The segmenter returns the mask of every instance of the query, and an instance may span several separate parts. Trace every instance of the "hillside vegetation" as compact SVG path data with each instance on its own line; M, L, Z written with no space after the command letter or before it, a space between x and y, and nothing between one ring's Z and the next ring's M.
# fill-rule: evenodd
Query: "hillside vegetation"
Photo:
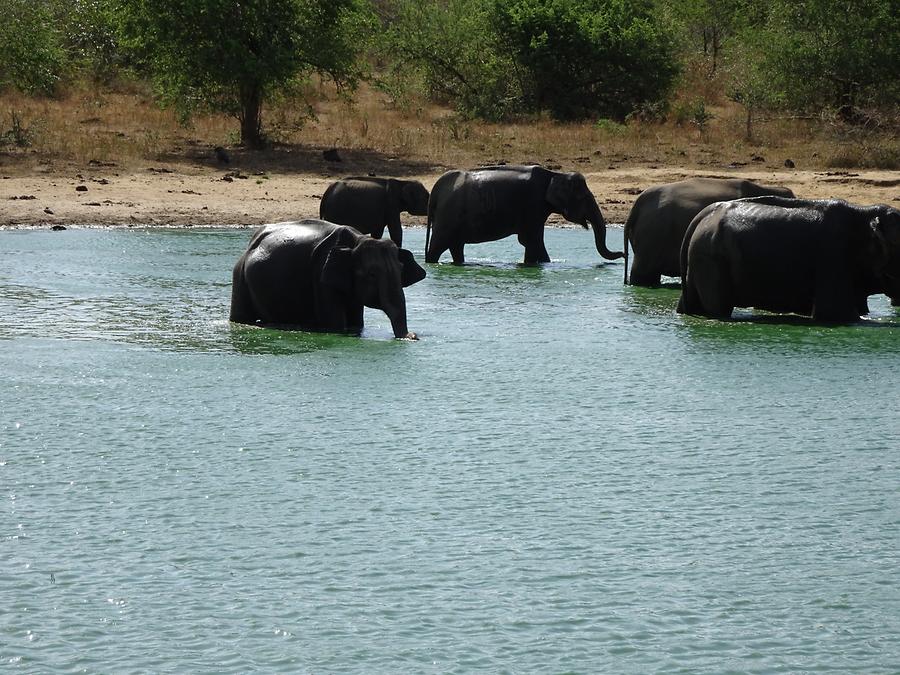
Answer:
M897 136L900 94L900 17L894 0L363 0L21 0L0 1L0 157L55 158L79 162L203 156L215 145L235 152L280 154L297 145L376 153L433 166L493 161L565 162L600 167L617 162L700 164L723 161L752 163L767 155L807 166L895 168L900 164Z

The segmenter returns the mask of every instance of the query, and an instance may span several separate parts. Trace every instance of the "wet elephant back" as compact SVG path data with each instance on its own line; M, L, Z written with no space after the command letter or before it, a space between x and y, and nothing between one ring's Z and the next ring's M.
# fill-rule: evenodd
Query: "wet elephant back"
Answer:
M781 209L767 211L738 207L730 209L723 221L724 234L731 242L724 245L726 249L731 249L732 281L734 285L736 306L750 306L769 311L807 313L811 312L820 265L819 248L829 236L815 213L792 212Z
M300 324L314 317L312 256L315 248L334 228L332 224L312 225L301 223L282 223L266 226L257 237L254 247L248 251L244 265L244 278L256 308L262 320L267 323Z
M465 227L465 242L470 243L480 243L500 239L516 233L521 225L522 213L538 208L536 196L542 202L545 189L537 192L530 173L520 171L492 170L468 172L461 195L464 199Z

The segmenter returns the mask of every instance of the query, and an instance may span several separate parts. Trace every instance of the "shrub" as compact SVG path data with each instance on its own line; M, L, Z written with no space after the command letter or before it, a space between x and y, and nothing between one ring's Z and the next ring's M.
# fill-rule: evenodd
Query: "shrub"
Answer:
M47 4L30 0L0 0L0 88L13 87L27 93L50 94L56 87L65 64L65 54L61 44L61 37Z
M566 120L598 115L620 120L636 110L653 105L666 98L677 73L676 55L670 37L649 11L649 3L632 0L494 0L492 22L501 41L513 55L526 108L532 111L548 111L557 119Z

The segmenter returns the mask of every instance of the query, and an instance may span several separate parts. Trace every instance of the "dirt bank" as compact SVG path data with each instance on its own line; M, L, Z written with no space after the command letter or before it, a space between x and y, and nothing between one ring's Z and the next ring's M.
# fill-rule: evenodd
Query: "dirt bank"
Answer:
M152 164L126 170L114 165L92 164L87 166L57 165L32 166L0 165L0 228L67 226L224 226L251 225L317 216L320 196L330 182L344 175L366 173L364 167L342 166L310 173L267 171L258 167L248 169L177 164ZM586 173L587 180L609 223L623 223L638 192L653 185L698 175L746 178L789 186L798 196L813 198L840 198L860 204L882 203L897 207L900 202L900 173L893 171L816 171L763 169L748 166L715 170L674 167L635 166ZM400 165L394 174L421 180L429 189L443 171ZM404 224L423 225L424 218L404 217ZM550 224L563 225L563 220L553 216Z

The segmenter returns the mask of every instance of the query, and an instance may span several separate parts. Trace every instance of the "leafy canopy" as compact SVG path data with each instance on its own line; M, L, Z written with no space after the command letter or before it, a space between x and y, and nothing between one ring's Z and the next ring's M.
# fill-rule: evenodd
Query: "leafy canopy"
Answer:
M261 110L263 101L301 77L317 71L342 83L352 83L358 75L356 57L368 15L363 0L123 0L125 40L152 74L163 99L184 115L201 108L223 111L240 118L242 142L252 146L261 145Z
M13 87L27 93L42 94L52 93L61 77L66 62L61 32L47 3L34 0L0 0L0 85L0 89Z

